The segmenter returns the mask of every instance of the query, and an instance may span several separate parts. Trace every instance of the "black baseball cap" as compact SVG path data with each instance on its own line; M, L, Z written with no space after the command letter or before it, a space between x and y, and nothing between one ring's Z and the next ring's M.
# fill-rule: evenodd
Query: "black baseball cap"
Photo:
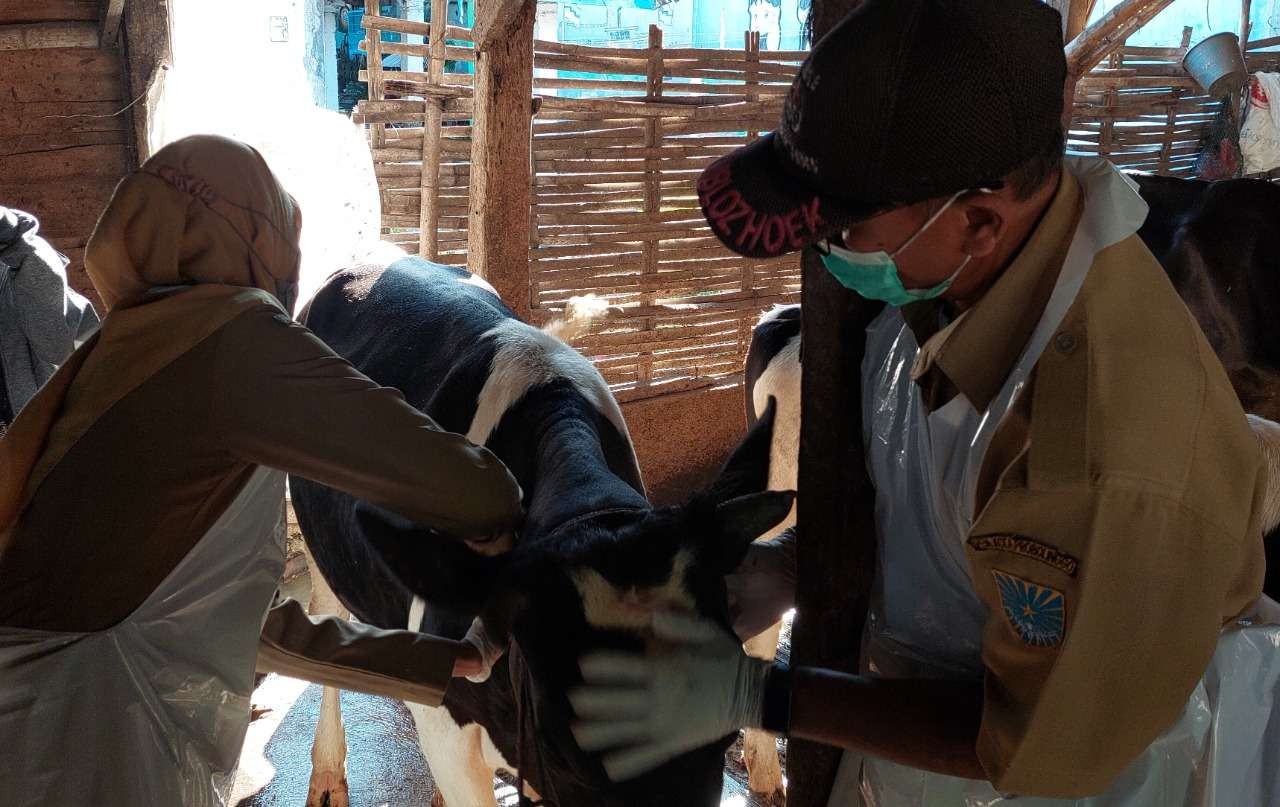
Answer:
M750 257L774 257L834 235L849 224L890 209L974 188L999 186L1001 179L1060 138L1066 70L1060 13L1040 0L866 0L814 46L790 89L779 128L709 166L698 180L699 203L714 233L731 250Z

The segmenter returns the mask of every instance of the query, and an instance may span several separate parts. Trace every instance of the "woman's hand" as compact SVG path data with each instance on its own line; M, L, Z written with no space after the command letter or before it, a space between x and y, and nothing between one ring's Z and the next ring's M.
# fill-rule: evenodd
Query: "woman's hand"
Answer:
M467 633L460 643L460 649L454 663L453 677L464 677L473 683L481 683L487 680L493 667L506 651L507 647L505 642L496 641L485 627L481 617L476 617Z
M479 675L484 672L483 661L479 649L470 643L464 641L459 643L459 650L455 658L452 674L454 678L463 677L469 678Z

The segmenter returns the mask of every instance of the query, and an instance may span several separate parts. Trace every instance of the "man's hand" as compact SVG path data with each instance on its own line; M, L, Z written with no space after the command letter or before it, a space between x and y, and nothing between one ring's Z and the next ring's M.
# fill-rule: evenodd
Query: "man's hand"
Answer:
M740 641L716 624L700 618L672 612L658 612L653 619L653 630L660 645L648 655L604 651L588 654L580 662L585 685L570 692L569 698L579 718L572 729L579 746L588 752L609 750L602 763L615 782L636 777L677 756L744 728L760 726L765 683L770 664L744 655Z
M474 645L465 641L459 643L459 649L454 661L452 677L465 677L469 679L484 673L483 661L479 649Z

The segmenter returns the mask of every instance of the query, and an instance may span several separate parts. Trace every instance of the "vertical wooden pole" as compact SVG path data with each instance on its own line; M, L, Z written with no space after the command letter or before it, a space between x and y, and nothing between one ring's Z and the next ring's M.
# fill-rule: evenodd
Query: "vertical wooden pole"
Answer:
M165 72L173 62L171 26L171 13L169 0L132 0L122 9L128 82L129 99L141 99L132 105L129 110L134 130L136 164L142 164L151 154L151 136L157 108L162 101Z
M647 117L644 122L646 156L645 160L644 211L649 222L657 222L661 207L661 184L660 162L654 154L661 144L661 118ZM646 86L646 96L655 100L661 98L663 91L663 32L658 25L651 23L648 34L648 52ZM642 246L642 282L641 307L649 308L657 303L657 293L650 290L649 283L657 283L658 265L658 243L655 237L647 237ZM647 350L640 354L637 365L638 373L637 386L644 387L651 383L653 372L653 354ZM644 331L652 331L655 325L654 317L646 317L641 326Z
M1065 40L1069 42L1080 34L1087 26L1089 16L1097 0L1070 0L1070 5L1066 20Z
M497 37L489 48L476 51L468 244L468 268L488 280L517 315L527 320L531 314L529 255L531 102L533 71L534 0L525 0L505 35Z
M847 291L829 275L816 251L808 248L802 256L803 307L802 336L804 346L798 516L797 587L797 614L792 636L792 663L857 672L861 639L875 573L877 548L874 521L874 494L865 466L862 434L860 365L865 348L865 328L881 308ZM788 746L789 807L826 807L841 756L840 750L794 739ZM813 36L818 40L859 3L855 0L813 0Z
M443 99L428 97L424 101L425 107L422 154L422 169L420 187L419 255L434 262L438 257L439 205L440 193L439 185L443 108ZM431 0L431 22L427 58L429 84L439 86L444 83L445 37L447 26L447 0Z
M749 105L754 108L760 99L759 80L760 32L746 30L744 34L744 46L746 65L744 85L746 97ZM753 328L755 322L752 316L744 316L738 326L739 353L745 356L749 347ZM754 287L754 275L756 264L752 259L742 259L741 290L744 294L750 293ZM759 130L747 130L746 139L748 143L755 141L760 135Z
M380 101L385 100L383 80L382 57L382 30L371 26L376 24L380 6L375 2L370 2L366 7L372 6L375 12L372 16L367 10L363 18L365 23L367 51L368 94L369 100ZM371 144L373 148L380 148L385 145L385 123L375 122L370 130ZM384 198L383 203L385 208L386 202Z

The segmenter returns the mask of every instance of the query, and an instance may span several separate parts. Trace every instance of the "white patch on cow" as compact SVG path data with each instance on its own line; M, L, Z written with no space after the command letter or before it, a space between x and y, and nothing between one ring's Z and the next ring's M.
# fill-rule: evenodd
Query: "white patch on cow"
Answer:
M479 288L492 294L495 296L499 296L496 290L488 281L476 274L469 274L467 277L459 278L459 282L465 285L470 285Z
M798 463L801 409L801 367L800 358L801 336L796 334L771 360L750 391L753 409L757 416L764 412L772 395L776 402L774 430L771 446L768 485L769 490L796 490L798 483ZM759 730L747 729L743 739L743 762L748 771L748 785L752 792L767 796L783 789L784 781L774 735ZM781 622L745 643L744 650L749 656L771 661L775 658L782 626ZM794 503L786 518L757 539L769 540L796 523L796 507ZM777 305L761 317L757 327L777 319L795 305Z
M514 766L502 756L483 727L474 723L459 727L445 707L432 708L419 704L407 703L418 730L420 745L429 767L438 793L442 796L447 807L494 807L494 773L499 768L514 772Z
M1264 534L1280 527L1280 425L1255 415L1248 415L1249 423L1261 446L1268 470L1268 480L1262 519Z
M687 571L692 561L689 550L680 550L673 559L672 572L662 585L652 587L621 589L609 582L596 569L584 568L573 571L571 575L581 597L586 620L592 627L640 631L650 628L654 611L660 608L673 608L677 610L692 610L695 602L684 585Z
M477 409L466 435L474 443L483 445L497 426L505 412L533 387L562 378L569 380L619 431L630 445L631 440L620 409L602 377L590 362L562 341L515 319L506 319L484 334L483 338L493 338L497 344L489 375L480 393Z
M797 335L791 339L771 361L757 380L752 391L752 404L757 417L765 411L770 395L776 399L775 421L771 447L768 486L770 490L796 490L798 481L798 450L800 435L801 403L801 368L800 357L801 337ZM796 508L793 503L791 511L783 521L761 536L761 540L772 538L794 524L796 519Z
M757 323L756 328L781 317L783 313L800 307L800 304L776 304L762 315Z

